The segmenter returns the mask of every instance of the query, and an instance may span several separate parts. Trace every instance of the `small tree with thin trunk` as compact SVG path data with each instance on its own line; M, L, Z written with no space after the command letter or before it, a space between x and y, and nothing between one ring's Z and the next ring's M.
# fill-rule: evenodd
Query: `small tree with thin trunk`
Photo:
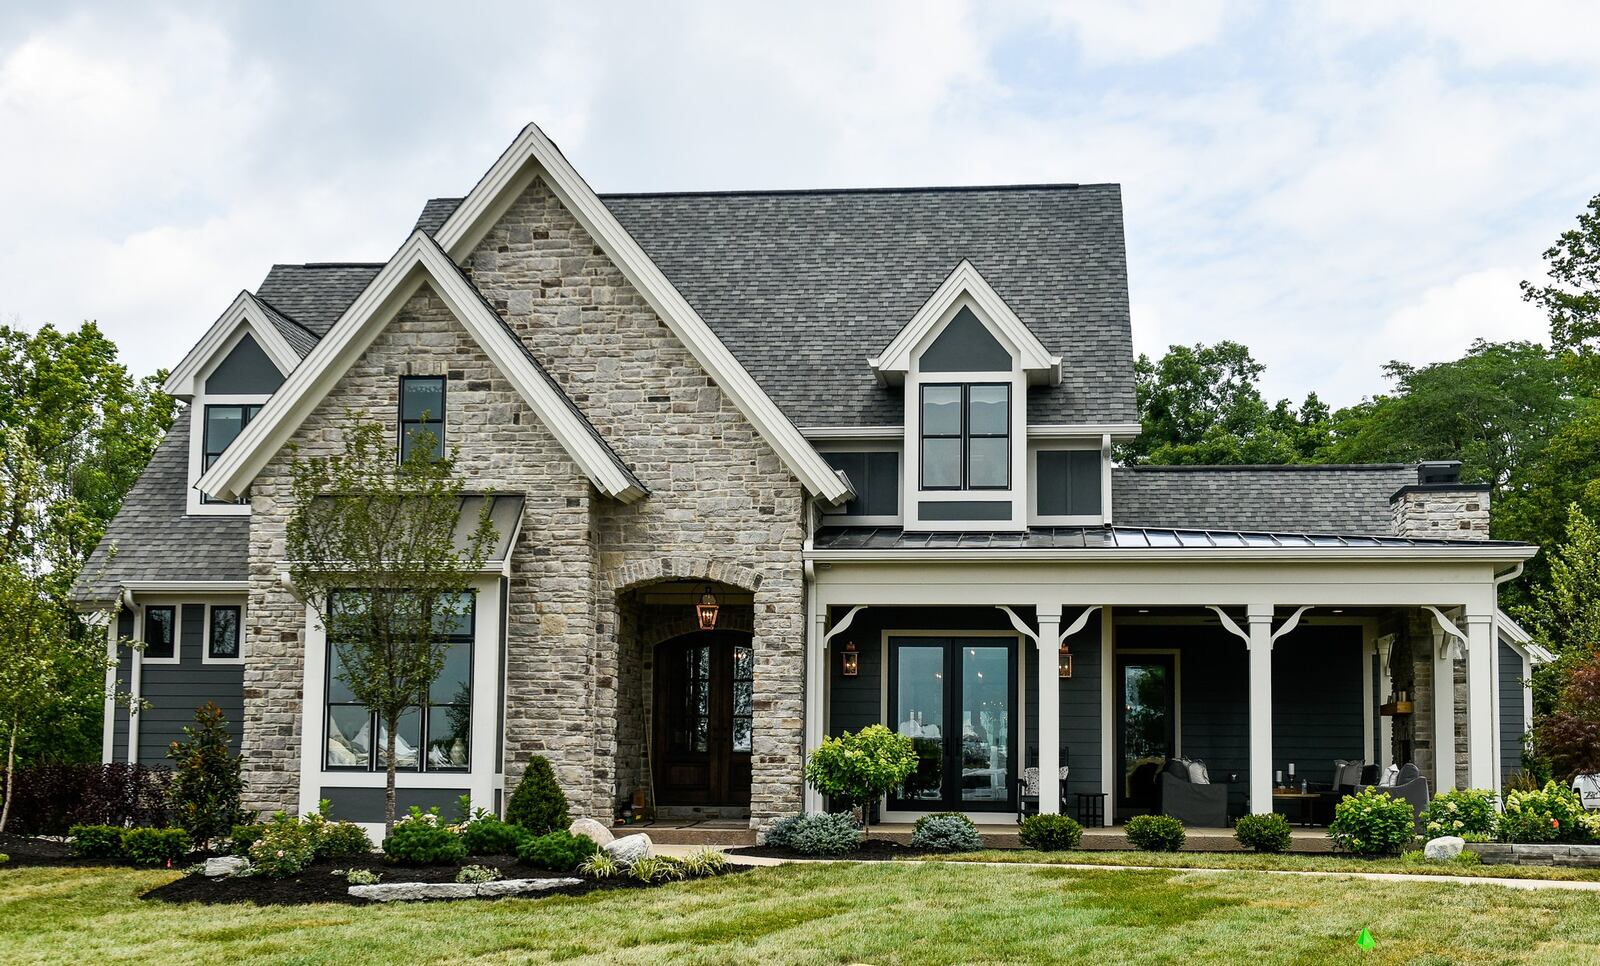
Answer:
M446 644L440 634L470 609L469 583L482 567L497 536L488 516L488 500L471 534L459 542L456 537L464 492L452 458L434 457L432 442L416 432L409 458L401 463L382 425L358 417L341 454L292 460L292 510L286 533L290 578L298 593L318 615L339 660L338 678L381 723L386 779L385 827L394 830L398 728L407 710L425 708L431 688L444 666Z

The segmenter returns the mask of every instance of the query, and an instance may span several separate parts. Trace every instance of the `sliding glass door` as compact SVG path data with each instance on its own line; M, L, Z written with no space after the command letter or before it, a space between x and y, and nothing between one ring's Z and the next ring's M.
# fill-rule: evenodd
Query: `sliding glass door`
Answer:
M910 810L1005 811L1015 809L1014 753L1016 724L1016 644L1010 638L894 637L890 638L889 708L893 716L891 727L912 738L920 761L917 770L897 795L891 796L890 808Z

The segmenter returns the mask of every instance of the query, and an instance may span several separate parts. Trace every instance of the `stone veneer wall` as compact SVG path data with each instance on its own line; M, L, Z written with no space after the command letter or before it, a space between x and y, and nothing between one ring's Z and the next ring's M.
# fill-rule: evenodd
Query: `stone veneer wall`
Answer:
M595 709L594 669L600 664L593 630L594 558L590 535L591 487L553 437L432 291L425 287L415 295L309 417L294 438L302 456L340 453L354 411L363 411L394 435L400 375L447 375L446 445L459 448L458 467L472 488L525 493L527 505L507 591L509 617L508 702L515 713L507 727L506 751L519 764L531 753L547 753L565 785L584 789L590 773ZM278 562L284 560L290 459L287 449L275 456L253 484L250 554L251 594L247 611L249 659L245 672L246 807L260 811L297 810L300 727L322 727L321 709L301 709L305 609L277 583Z
M1453 484L1424 485L1420 484L1401 488L1390 501L1395 533L1399 536L1452 539L1488 539L1490 535L1490 492L1488 487Z
M487 234L465 263L475 283L651 491L651 496L628 507L605 500L595 503L591 527L598 565L593 599L595 708L587 723L593 745L593 770L586 776L560 773L572 797L608 802L616 787L619 632L618 594L661 579L714 579L754 592L755 702L752 820L757 823L800 810L802 798L804 623L802 559L804 490L772 450L543 182L536 180ZM508 721L508 747L524 739ZM508 762L508 781L521 767L516 760Z

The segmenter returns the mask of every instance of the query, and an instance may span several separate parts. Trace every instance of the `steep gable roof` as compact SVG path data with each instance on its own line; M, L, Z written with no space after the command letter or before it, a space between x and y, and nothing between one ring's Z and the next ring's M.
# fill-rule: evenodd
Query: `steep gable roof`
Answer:
M241 493L360 354L422 284L428 283L600 491L628 503L648 492L492 308L446 253L427 234L415 231L244 430L197 484L203 492L225 496Z
M163 386L164 391L178 398L189 399L196 394L199 378L215 364L224 349L236 342L234 338L241 328L248 331L273 365L286 376L306 354L298 350L310 338L309 334L263 303L249 292L241 292L169 374Z

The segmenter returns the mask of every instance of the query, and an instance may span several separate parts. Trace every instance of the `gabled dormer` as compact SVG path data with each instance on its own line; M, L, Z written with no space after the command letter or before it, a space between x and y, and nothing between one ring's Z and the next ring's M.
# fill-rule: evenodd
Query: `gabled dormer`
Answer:
M1048 351L969 261L962 261L877 358L868 360L881 383L904 386L904 470L901 475L901 510L905 530L1023 530L1030 518L1027 388L1031 385L1055 385L1061 381L1061 359Z
M251 421L298 363L301 354L290 340L291 336L308 349L316 338L249 293L243 291L171 373L163 389L192 407L186 512L192 515L236 515L249 513L248 500L215 500L194 485Z

